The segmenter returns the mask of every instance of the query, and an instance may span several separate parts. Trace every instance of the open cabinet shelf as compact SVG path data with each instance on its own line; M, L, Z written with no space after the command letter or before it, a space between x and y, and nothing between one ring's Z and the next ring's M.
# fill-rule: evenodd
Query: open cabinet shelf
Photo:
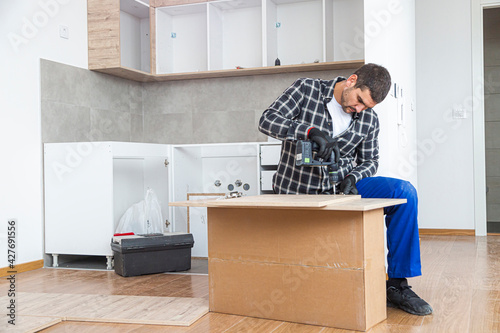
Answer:
M223 70L217 70L200 72L184 73L162 74L151 75L152 74L128 68L121 67L100 69L96 69L96 71L140 82L157 82L181 80L210 78L229 77L274 74L299 72L320 71L347 69L356 69L364 64L364 60L355 60L353 61L344 61L321 63L277 66L273 67L267 67Z
M142 7L140 14L125 6L128 0L88 0L89 58L89 69L141 82L153 82L205 78L225 77L343 69L354 69L364 64L364 46L354 45L356 34L363 31L363 0L342 1L338 0L219 0L207 1L193 0L171 1L146 1L149 7L149 18ZM134 42L126 41L125 31L133 31ZM274 66L278 58L281 66ZM149 34L145 30L149 23ZM111 46L105 49L102 45Z

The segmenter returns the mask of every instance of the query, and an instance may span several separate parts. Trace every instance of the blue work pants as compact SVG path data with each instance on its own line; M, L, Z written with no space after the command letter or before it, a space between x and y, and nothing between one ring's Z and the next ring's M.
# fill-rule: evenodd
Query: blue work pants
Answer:
M356 186L362 198L406 198L408 203L384 208L385 220L387 229L388 265L388 274L389 278L404 278L417 276L421 275L421 268L419 238L417 215L418 215L418 199L416 190L410 182L398 179L385 177L368 177L357 182Z

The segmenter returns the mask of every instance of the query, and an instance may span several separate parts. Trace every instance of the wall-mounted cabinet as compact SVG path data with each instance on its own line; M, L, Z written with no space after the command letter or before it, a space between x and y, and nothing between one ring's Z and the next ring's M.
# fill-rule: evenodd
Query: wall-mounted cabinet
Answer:
M320 0L305 1L291 0L265 0L265 6L264 10L267 45L267 65L274 65L276 59L279 59L281 64L298 64L305 63L324 62L323 52L324 46L323 44L325 31L323 23L323 5L324 1Z
M176 73L181 72L204 71L208 70L207 59L207 9L206 4L191 4L193 5L164 7L156 9L156 53L157 73Z
M143 72L150 72L151 65L150 14L149 0L144 1L124 0L88 0L87 5L89 70L101 70L121 68L127 68Z
M154 0L146 1L124 0L88 0L89 58L89 69L95 70L139 81L146 82L199 78L269 74L291 72L355 68L364 63L364 25L363 0L192 0L172 1ZM278 58L281 66L274 66Z
M120 0L120 60L122 66L146 72L150 72L151 65L150 64L150 26L149 7L147 2L139 2L132 0Z
M263 67L262 48L262 11L261 0L249 0L245 1L214 1L207 4L208 8L208 20L209 56L208 61L210 70L233 69L240 67L244 68L259 67Z
M160 74L243 68L258 67L263 67L262 46L262 11L261 0L249 0L245 1L211 1L213 2L162 7L156 8L156 45L157 73Z
M341 55L335 56L334 49L341 46L335 44L335 18L345 14L345 8L337 14L335 7L337 0L216 0L211 2L160 7L156 8L157 74L260 67L275 66L277 62L281 65L314 64L340 60L359 60L359 54ZM351 26L362 26L363 20L363 12L354 13L349 11ZM346 31L350 26L342 28Z

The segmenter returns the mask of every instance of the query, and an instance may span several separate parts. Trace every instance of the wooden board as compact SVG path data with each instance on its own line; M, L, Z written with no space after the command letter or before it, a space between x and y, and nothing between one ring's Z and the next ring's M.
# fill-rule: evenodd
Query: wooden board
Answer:
M366 211L407 203L406 199L360 199L359 196L344 196L349 200L338 200L321 207L313 206L305 207L286 205L286 206L274 204L270 204L265 207L272 208L281 209L279 208L296 209L334 210L341 211ZM239 205L229 205L219 204L212 200L191 200L189 201L170 202L168 206L185 207L239 207ZM263 206L254 205L252 206L243 206L241 207L257 208ZM235 199L227 199L231 201ZM221 200L225 202L226 200Z
M165 297L143 296L107 295L72 294L46 293L27 293L21 292L16 294L16 302L23 305L18 310L19 315L32 316L40 316L56 318L63 320L141 324L172 325L179 326L189 326L208 312L208 300L200 298ZM0 304L8 304L8 297L4 296L0 298Z
M24 333L39 332L39 331L62 322L60 318L47 317L31 316L16 316L15 325L8 324L6 319L3 320L2 324L0 324L0 332L18 333Z
M118 67L121 65L120 52L120 2L113 0L87 0L87 18L88 40L88 66L90 70L97 69Z
M343 195L287 195L271 194L269 195L245 196L237 198L233 198L220 200L205 200L204 203L210 204L210 207L277 207L284 208L289 207L312 208L317 208L324 207L330 204L358 200L362 197L358 195L351 195L347 196Z

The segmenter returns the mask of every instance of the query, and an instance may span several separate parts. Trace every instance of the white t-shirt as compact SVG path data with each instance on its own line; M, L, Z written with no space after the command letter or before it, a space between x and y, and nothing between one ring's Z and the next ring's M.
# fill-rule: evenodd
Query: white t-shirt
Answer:
M335 98L331 98L333 99L327 104L327 108L332 118L333 132L333 137L334 137L346 130L349 126L352 120L352 114L345 112Z

